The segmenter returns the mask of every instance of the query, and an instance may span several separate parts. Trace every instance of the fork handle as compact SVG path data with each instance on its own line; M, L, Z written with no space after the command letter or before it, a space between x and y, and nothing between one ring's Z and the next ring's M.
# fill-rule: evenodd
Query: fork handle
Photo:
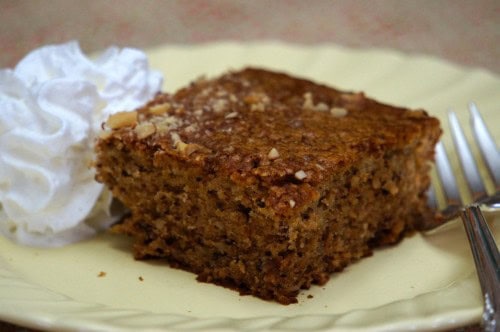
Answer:
M500 254L494 238L487 224L478 204L473 204L464 208L460 213L468 238L475 263L484 299L484 308L482 321L485 331L497 331L500 327Z

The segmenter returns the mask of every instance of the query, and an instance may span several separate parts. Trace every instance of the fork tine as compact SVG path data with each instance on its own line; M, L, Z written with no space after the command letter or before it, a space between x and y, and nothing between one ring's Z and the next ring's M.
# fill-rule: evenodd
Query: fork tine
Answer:
M448 115L453 139L460 162L462 170L469 186L470 192L474 201L476 201L486 196L487 196L486 190L477 167L474 157L471 151L457 117L454 112L450 112Z
M461 199L460 194L456 180L453 174L454 174L443 143L440 141L436 146L436 159L435 164L438 177L443 189L446 202L446 208L437 213L438 218L446 221L456 217L461 206Z
M429 207L436 211L438 210L438 202L436 194L436 190L433 184L431 183L427 192L427 203Z
M454 173L447 155L446 151L442 142L439 142L436 147L436 169L446 197L446 202L447 206L457 206L461 204L461 199L458 187L455 179L453 175Z
M471 125L477 143L488 169L489 173L495 184L496 190L500 190L500 153L497 148L495 142L488 129L482 117L474 103L470 103L469 108L471 115Z

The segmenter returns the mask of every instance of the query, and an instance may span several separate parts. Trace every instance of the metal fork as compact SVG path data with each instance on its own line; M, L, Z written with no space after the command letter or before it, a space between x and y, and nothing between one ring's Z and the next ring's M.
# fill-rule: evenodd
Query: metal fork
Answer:
M456 151L460 161L461 169L469 188L472 203L467 203L465 199L461 197L453 170L442 142L438 143L436 151L436 170L443 189L447 207L438 212L438 216L444 220L448 220L460 216L464 225L473 255L483 295L484 303L482 322L485 331L498 331L500 327L500 256L497 245L481 210L485 211L500 211L500 153L475 104L471 103L469 107L471 118L471 125L474 136L494 187L493 193L488 193L485 186L485 181L479 173L477 164L457 117L453 111L448 114L451 132ZM430 193L430 200L436 208L437 200L433 189Z

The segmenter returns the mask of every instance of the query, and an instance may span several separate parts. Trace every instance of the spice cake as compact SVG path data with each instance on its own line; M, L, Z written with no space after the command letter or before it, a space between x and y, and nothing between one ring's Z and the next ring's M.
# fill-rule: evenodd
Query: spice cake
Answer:
M107 185L116 197L130 209L130 215L113 229L135 237L134 253L136 258L165 258L171 265L197 273L199 280L235 288L243 294L250 294L285 304L294 303L300 290L327 281L330 274L371 253L373 248L394 243L418 229L425 218L431 218L431 212L426 205L426 193L430 180L428 174L435 144L441 133L438 120L421 111L389 106L368 98L361 93L344 92L306 80L260 69L249 68L213 79L199 79L174 94L159 94L147 105L135 111L119 113L110 117L97 144L97 179Z

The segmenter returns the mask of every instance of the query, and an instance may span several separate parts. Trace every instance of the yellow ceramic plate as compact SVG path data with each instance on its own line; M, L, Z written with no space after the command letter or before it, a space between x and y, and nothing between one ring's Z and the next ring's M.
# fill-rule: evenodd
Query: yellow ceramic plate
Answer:
M337 274L323 287L314 286L300 295L298 304L285 306L238 294L224 288L196 282L193 274L169 268L164 263L133 261L129 240L120 237L103 234L91 240L59 249L39 249L20 246L0 237L0 319L36 328L60 330L154 331L269 330L385 331L445 329L479 321L481 310L481 296L466 238L459 222L454 222L431 234L417 235L404 241L398 246L382 250ZM361 90L382 101L417 108L424 108L443 119L447 110L452 107L465 122L467 102L475 101L490 124L500 123L500 79L485 71L460 68L437 59L419 56L408 56L386 50L351 50L330 45L306 47L275 43L223 43L194 46L165 46L148 51L152 66L165 72L165 90L171 91L203 74L211 75L249 65L265 67L285 71L349 90ZM493 136L500 141L500 127L491 125ZM495 235L500 240L500 229L496 226Z

